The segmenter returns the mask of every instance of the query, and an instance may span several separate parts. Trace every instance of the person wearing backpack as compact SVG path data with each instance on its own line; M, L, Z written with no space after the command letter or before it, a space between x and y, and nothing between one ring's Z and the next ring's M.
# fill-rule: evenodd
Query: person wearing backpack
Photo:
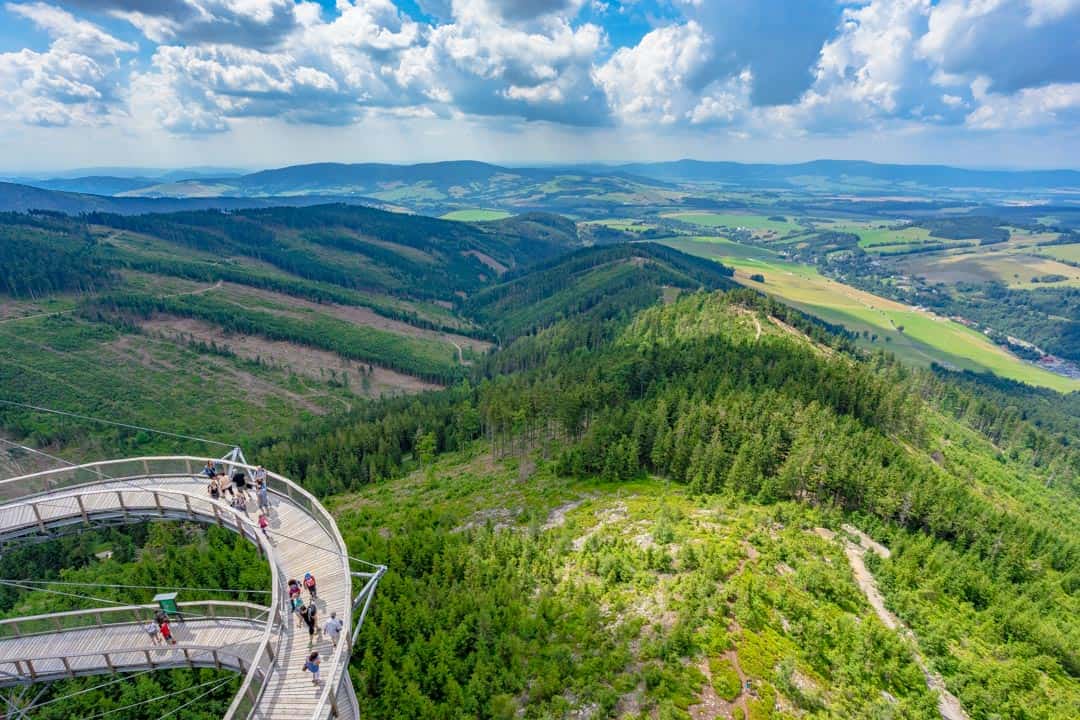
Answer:
M305 587L308 589L312 601L316 600L316 581L313 575L309 572L305 573L303 582Z
M311 601L302 612L303 621L307 625L309 634L309 648L313 646L317 623L317 609L315 603Z
M309 656L303 667L304 670L312 673L313 677L313 685L319 685L320 683L319 675L320 669L320 660L318 651L314 651Z

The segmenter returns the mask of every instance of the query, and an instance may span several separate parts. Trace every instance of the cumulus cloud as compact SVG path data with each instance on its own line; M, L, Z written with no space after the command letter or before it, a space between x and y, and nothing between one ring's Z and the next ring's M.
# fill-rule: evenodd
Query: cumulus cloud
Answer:
M92 23L77 18L65 10L41 2L26 4L6 4L6 10L33 23L50 37L50 46L43 52L26 49L16 52L0 53L0 113L31 125L60 126L98 122L117 110L120 102L119 54L136 51L136 45L119 40Z
M28 123L50 125L108 121L125 113L181 134L221 133L243 118L277 118L295 124L345 125L375 113L406 117L490 117L581 126L620 125L679 129L726 126L731 133L842 133L866 127L960 125L979 130L1075 123L1080 69L1080 0L666 0L607 3L596 0L416 0L410 17L398 0L337 0L332 7L309 0L51 0L69 9L45 2L16 2L3 6L9 16L34 24L50 36L49 46L0 54L0 112ZM614 48L602 23L628 13L657 23L637 41ZM138 48L120 37L134 26L153 50L123 64ZM70 9L93 11L93 23Z
M281 43L296 25L296 3L292 0L67 0L71 5L99 12L106 12L135 26L150 40L157 43L224 43L263 48L273 47Z
M953 75L988 78L990 84L988 89L998 93L1009 93L1056 83L1080 82L1080 0L944 0L929 10L927 33L919 40L919 51L944 72Z
M603 88L616 115L625 122L633 124L651 123L672 124L683 120L695 97L707 82L707 70L712 59L711 41L699 23L691 22L659 28L650 32L634 48L621 48L595 72L596 80Z
M715 79L735 76L748 69L754 77L751 99L754 105L778 105L794 102L810 85L813 79L812 72L824 42L835 32L844 3L833 0L723 0L676 0L676 5L682 8L687 17L698 23L710 37L713 50L709 70Z

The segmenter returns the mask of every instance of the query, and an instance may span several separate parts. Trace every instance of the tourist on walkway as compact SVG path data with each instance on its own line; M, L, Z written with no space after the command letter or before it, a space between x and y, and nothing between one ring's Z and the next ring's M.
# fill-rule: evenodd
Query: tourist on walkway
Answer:
M173 638L170 626L168 621L160 623L160 631L163 639L173 645L177 644L176 640Z
M308 628L309 636L309 648L314 645L314 640L317 624L317 609L314 602L310 602L306 607L302 613L302 617Z
M325 623L324 632L330 639L335 648L344 624L336 617L336 612L331 612L330 619Z
M260 512L258 522L258 524L264 535L268 539L270 539L269 532L268 533L269 522L268 517L265 512Z
M261 480L256 479L257 489L258 507L262 510L269 512L270 506L268 490L268 485L265 479Z
M316 651L310 654L304 665L304 669L312 673L314 686L320 684L319 674L320 672L320 662L319 653Z
M313 575L309 572L304 574L304 586L308 589L312 602L317 598L316 589L316 581Z
M298 628L303 628L305 607L299 596L293 597L291 602L293 611L297 616L298 622Z
M150 621L144 627L145 632L148 634L153 644L158 644L160 640L159 627L156 622Z

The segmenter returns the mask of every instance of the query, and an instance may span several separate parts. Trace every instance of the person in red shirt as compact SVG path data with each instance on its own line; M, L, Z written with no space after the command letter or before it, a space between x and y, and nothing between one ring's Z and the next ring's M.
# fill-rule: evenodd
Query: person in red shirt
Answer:
M160 628L161 634L165 641L169 642L171 644L177 644L171 633L171 629L167 620L160 624Z

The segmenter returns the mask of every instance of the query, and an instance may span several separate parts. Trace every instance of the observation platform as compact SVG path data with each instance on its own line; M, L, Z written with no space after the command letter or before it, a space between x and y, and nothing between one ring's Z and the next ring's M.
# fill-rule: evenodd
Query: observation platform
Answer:
M365 564L357 571L331 515L303 488L278 474L266 473L271 496L269 539L257 528L257 507L253 491L245 513L232 508L226 500L212 500L207 491L208 479L199 474L206 459L178 456L107 461L41 472L0 481L0 542L47 537L68 526L137 521L148 519L195 521L225 527L252 541L268 561L271 575L270 606L213 601L179 604L187 619L172 625L177 645L155 645L142 627L152 617L154 606L112 607L0 621L0 686L94 674L132 672L161 667L227 667L244 674L240 689L224 717L231 719L359 718L359 708L347 670L354 624L358 629L384 567ZM317 622L320 628L334 611L344 626L336 648L322 635L310 649L307 627L299 628L289 606L286 580L302 577L309 571L317 580ZM302 666L312 649L320 652L322 683L317 687ZM226 459L218 462L230 473L239 469L253 474L255 467ZM362 580L362 590L354 596L353 578Z

